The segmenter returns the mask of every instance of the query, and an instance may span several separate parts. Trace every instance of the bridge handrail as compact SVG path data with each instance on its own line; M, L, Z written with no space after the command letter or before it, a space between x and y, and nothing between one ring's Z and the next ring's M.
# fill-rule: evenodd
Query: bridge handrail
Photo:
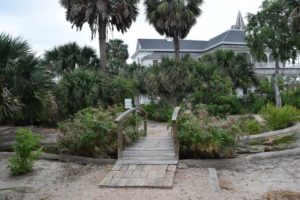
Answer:
M172 132L175 148L175 156L178 161L179 159L179 140L178 135L177 120L180 109L180 107L175 107L172 117Z
M126 118L127 118L130 113L136 112L144 116L144 136L148 135L147 134L147 117L148 113L144 110L142 108L136 107L137 108L132 108L120 114L114 121L117 125L117 134L118 140L117 138L118 148L118 158L121 158L123 153L123 123Z

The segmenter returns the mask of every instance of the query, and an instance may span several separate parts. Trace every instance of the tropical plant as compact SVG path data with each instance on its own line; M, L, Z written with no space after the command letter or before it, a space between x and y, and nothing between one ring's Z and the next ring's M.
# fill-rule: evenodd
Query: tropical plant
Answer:
M45 112L53 102L49 101L52 90L54 86L54 83L49 73L45 67L41 65L39 58L32 54L29 46L27 42L18 37L14 38L7 34L0 34L0 67L1 75L0 79L4 87L1 87L2 100L6 102L6 106L0 107L3 109L7 108L10 104L10 111L17 111L21 109L18 118L14 117L14 121L20 120L24 122L30 122L39 121L45 118ZM8 112L3 110L2 109L1 113ZM18 112L13 112L10 114L17 113Z
M78 111L82 109L90 106L94 106L100 102L106 102L107 95L106 86L106 77L100 73L95 71L83 70L74 70L74 71L66 75L62 78L58 84L58 90L56 94L58 103L58 105L61 116L66 116L70 114L74 114Z
M44 56L44 62L47 66L56 76L59 75L63 75L72 71L76 69L97 69L99 62L96 54L96 50L91 47L86 46L82 47L80 47L77 43L73 42L74 43L67 43L67 44L56 47L55 46L52 50L46 51L46 52Z
M113 39L115 40L109 40L109 42L107 44L107 52L108 64L109 72L112 74L118 75L123 68L124 68L126 64L126 60L128 59L129 55L128 51L128 47L122 40L118 39Z
M13 175L21 175L31 171L35 160L37 160L42 152L38 147L40 141L40 137L33 135L31 131L27 129L18 129L16 132L16 142L13 146L16 155L11 158L10 157L10 162L9 166Z
M262 4L261 9L257 14L248 14L248 24L246 28L246 40L252 54L259 60L266 60L265 51L269 50L274 59L275 63L275 72L272 77L273 81L273 85L275 93L276 106L281 108L282 104L281 97L279 88L278 83L278 77L280 65L280 62L284 63L291 59L295 59L296 51L296 41L299 40L299 35L297 35L290 33L288 23L288 9L286 9L286 0L276 0L272 1L268 0L264 0Z
M113 78L111 84L109 85L110 91L110 99L111 99L113 104L118 104L123 103L125 98L129 98L134 99L134 98L137 93L137 88L136 83L134 80L126 78L122 76L117 76Z
M163 100L175 105L176 104L184 99L191 89L189 83L189 79L191 70L192 66L188 64L195 62L188 58L184 58L181 62L176 65L174 60L170 59L164 58L160 64L155 65L148 69L144 78L145 82L145 87L147 91L147 94L154 98L160 97Z
M78 29L81 30L84 24L87 23L89 24L92 34L91 34L93 39L98 31L99 38L100 64L102 69L106 71L107 65L106 46L107 32L107 27L115 28L123 33L126 32L136 18L138 13L138 7L137 9L138 0L121 1L103 0L87 0L83 1L73 0L60 0L60 4L66 9L66 19L74 26Z
M204 0L189 0L185 1L171 0L145 0L144 5L145 3L146 9L146 18L149 23L153 25L157 32L162 35L173 38L175 53L176 63L178 63L180 59L179 53L180 51L180 39L184 39L188 34L191 29L196 23L197 19L201 13L201 9L199 8L202 4Z

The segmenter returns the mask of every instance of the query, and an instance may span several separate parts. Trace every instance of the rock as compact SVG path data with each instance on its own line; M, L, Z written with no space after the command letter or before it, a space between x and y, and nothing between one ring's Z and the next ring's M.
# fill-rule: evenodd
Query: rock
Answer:
M266 151L264 152L268 152L273 150L274 149L270 146L266 146L264 150Z
M272 146L273 144L273 139L269 138L269 140L264 142L263 145L265 145Z

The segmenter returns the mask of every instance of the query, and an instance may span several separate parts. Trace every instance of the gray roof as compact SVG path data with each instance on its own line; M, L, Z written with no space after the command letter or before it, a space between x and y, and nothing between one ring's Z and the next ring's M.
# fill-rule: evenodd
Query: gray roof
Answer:
M138 39L138 42L140 46L140 49L155 50L174 50L174 46L173 41L171 41L164 39ZM188 40L180 40L180 49L182 50L201 51L201 49L205 48L207 43L207 41Z
M188 40L180 40L180 50L183 51L195 51L202 52L210 49L222 44L226 44L230 43L234 44L239 43L245 43L246 45L245 38L245 33L244 31L231 29L213 38L208 41ZM159 51L170 50L174 50L174 46L173 41L171 41L164 39L138 39L139 49L142 50L154 50Z
M231 29L226 31L207 41L195 40L180 40L180 52L203 52L208 51L217 47L224 44L229 45L227 44L240 45L246 45L245 36L245 26L240 10L237 17L236 24L231 27ZM137 54L137 52L142 51L147 51L160 52L167 51L171 52L174 51L174 45L172 41L165 39L138 39L138 45L136 51L133 56Z
M209 40L207 43L206 49L210 49L215 47L216 46L223 44L228 44L233 43L231 44L241 43L246 44L245 37L245 31L231 29Z

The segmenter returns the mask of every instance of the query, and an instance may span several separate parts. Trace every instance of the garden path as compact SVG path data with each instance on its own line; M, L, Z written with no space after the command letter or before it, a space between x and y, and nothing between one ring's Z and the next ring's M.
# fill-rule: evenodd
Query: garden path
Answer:
M167 123L148 122L148 133L146 137L140 139L133 145L124 149L122 158L119 158L115 165L100 185L104 187L131 187L172 188L174 176L176 171L176 166L178 161L175 157L174 143L169 130L167 128Z

